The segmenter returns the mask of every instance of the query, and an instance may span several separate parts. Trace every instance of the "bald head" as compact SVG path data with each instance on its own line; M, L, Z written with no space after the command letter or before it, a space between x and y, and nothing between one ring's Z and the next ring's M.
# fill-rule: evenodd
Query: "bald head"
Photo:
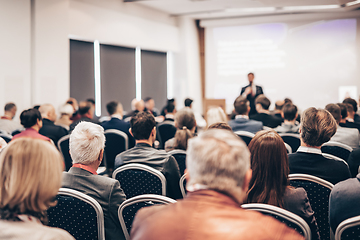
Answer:
M57 117L56 115L55 108L50 104L44 104L40 106L39 111L40 112L43 119L49 119L49 120L54 122L54 120L55 122Z

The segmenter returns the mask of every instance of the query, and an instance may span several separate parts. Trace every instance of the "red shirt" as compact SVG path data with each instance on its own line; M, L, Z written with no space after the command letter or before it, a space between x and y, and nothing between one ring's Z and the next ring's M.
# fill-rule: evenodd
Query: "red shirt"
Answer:
M38 139L44 140L47 141L52 142L51 139L45 136L38 133L35 129L31 128L27 128L27 129L18 134L17 134L14 136L13 136L12 140L23 137Z
M97 175L97 172L92 168L86 165L80 163L76 163L71 166L73 167L80 168L85 170L95 175Z

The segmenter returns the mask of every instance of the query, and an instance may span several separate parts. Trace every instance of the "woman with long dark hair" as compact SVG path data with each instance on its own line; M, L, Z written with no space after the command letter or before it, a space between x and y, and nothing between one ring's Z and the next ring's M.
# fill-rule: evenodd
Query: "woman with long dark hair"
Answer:
M287 210L303 218L309 224L312 234L312 239L320 239L319 232L313 211L310 204L306 191L302 188L294 188L290 186L288 177L289 173L288 155L282 138L273 130L264 130L257 133L248 146L251 154L251 161L252 177L250 181L247 200L247 203L261 203L273 205Z

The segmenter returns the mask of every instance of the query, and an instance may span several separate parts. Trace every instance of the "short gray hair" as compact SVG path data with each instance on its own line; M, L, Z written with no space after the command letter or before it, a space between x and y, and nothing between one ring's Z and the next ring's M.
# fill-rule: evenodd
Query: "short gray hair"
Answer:
M89 122L81 122L76 125L70 136L70 154L72 158L73 163L81 163L86 165L92 163L98 159L100 152L105 146L105 140L104 129L100 125Z
M250 168L250 153L245 143L238 137L229 131L217 129L211 129L201 134L197 137L189 139L187 153L186 165L190 178L187 184L189 186L196 184L206 185L208 189L210 189L228 194L238 199L242 197L245 193L242 188L246 173Z

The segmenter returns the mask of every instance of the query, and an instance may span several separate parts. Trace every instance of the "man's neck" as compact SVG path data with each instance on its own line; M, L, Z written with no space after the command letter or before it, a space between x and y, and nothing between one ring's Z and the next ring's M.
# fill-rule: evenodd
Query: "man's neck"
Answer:
M343 117L340 121L340 123L346 123L346 117L344 120Z
M151 146L153 145L153 142L150 140L136 140L136 144L143 143L147 144Z
M122 115L117 113L118 114L115 114L111 115L111 118L117 118L121 120L122 120Z
M11 113L7 112L5 112L4 115L7 119L11 120L13 117L13 115Z
M284 120L284 124L293 125L295 125L296 119L292 120L293 121L289 121L285 119Z
M321 146L317 146L319 147L315 146L311 146L303 142L303 141L300 137L301 145L300 146L311 148L321 149Z
M30 128L35 130L35 131L39 132L40 128L37 124L31 127Z
M90 113L85 113L87 114L81 115L82 118L86 118L84 117L91 119L92 119L92 117Z
M49 121L53 122L53 121L46 117L43 117L43 119L45 119Z

